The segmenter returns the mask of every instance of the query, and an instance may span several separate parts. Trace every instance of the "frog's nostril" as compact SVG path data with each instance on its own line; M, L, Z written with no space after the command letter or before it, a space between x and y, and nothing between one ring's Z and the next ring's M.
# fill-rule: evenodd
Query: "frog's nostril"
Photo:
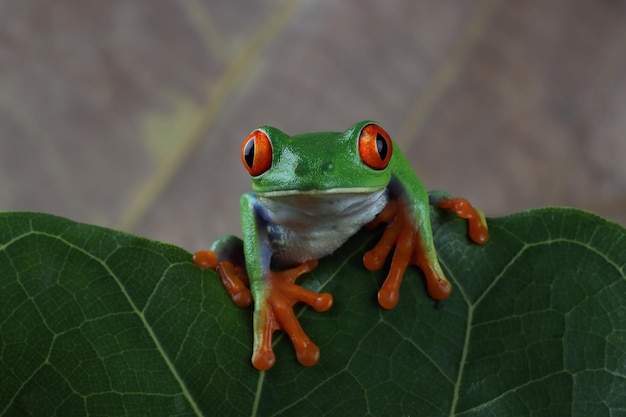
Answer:
M298 175L296 176L301 176L305 175L308 171L308 164L301 162L296 165L294 170L294 174Z
M334 168L332 161L322 161L324 160L312 163L305 161L298 162L295 166L294 170L294 174L298 176L303 177L307 175L310 175L315 172L320 173L331 172Z

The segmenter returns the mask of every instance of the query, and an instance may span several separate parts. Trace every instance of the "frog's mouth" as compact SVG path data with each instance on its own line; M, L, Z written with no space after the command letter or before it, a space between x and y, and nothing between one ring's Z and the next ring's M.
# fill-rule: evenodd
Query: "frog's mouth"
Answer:
M279 190L273 191L257 192L257 196L265 198L277 198L289 196L314 196L318 195L323 196L336 194L344 196L351 194L366 194L375 193L382 190L387 187L343 187L323 189L297 190Z
M336 188L323 190L291 191L277 191L258 193L258 198L268 211L273 222L287 223L296 216L301 221L305 218L317 219L321 217L336 216L342 217L356 215L369 212L376 209L380 210L386 202L386 189L373 187L352 187L348 188Z

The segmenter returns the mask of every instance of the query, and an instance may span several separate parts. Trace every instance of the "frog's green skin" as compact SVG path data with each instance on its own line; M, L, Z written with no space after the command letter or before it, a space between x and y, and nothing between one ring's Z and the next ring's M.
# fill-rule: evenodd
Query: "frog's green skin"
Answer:
M251 134L264 134L271 144L271 165L258 174L251 168L253 156L249 154L241 156L251 174L254 193L243 194L240 204L243 235L243 256L252 294L255 304L255 343L253 363L259 370L273 366L274 358L271 349L271 333L279 327L290 334L301 363L312 366L317 360L319 351L303 332L294 315L295 325L290 318L293 314L291 307L296 301L305 301L319 311L329 308L332 302L330 295L312 293L294 285L283 290L288 296L297 291L299 295L279 299L268 298L279 284L271 280L272 271L295 267L291 280L315 267L311 263L298 267L307 261L316 260L333 252L341 246L363 226L372 221L393 198L401 204L411 228L416 231L423 258L434 275L447 283L438 261L433 241L430 220L429 195L398 147L392 145L387 133L373 121L361 121L343 132L319 132L290 136L273 127L261 127ZM365 164L359 149L359 137L366 129L380 135L377 139L388 139L388 144L376 142L381 148L383 155L391 153L390 161L375 169ZM232 236L226 236L215 243L212 248L218 260L241 264L241 240ZM274 314L284 308L289 311Z
M264 239L258 234L259 227L253 215L255 209L267 223L272 251L272 262L279 267L294 266L310 259L318 259L333 252L342 245L364 225L370 222L384 207L388 200L388 188L393 187L408 199L414 216L415 225L426 233L424 238L431 242L432 256L437 262L431 235L428 194L399 149L394 148L389 164L384 170L375 170L365 165L360 158L357 142L361 128L374 122L364 121L353 126L343 133L323 132L289 136L274 127L259 128L271 139L274 157L271 169L259 176L252 178L254 194L245 194L241 201L242 222L244 231L244 243L249 238L256 243ZM246 259L250 257L269 260L268 256L261 256L259 251L246 252Z

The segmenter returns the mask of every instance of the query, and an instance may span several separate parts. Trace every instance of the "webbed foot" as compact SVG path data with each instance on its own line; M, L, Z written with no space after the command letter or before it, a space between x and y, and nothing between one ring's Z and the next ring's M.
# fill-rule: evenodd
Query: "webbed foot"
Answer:
M327 311L332 305L333 301L331 294L325 293L317 293L303 288L294 282L301 275L311 271L317 266L317 260L311 260L291 269L267 273L261 288L262 299L257 301L255 312L255 340L252 361L254 367L260 370L270 369L275 364L275 355L272 348L272 336L275 330L283 330L288 334L296 351L297 359L302 365L311 366L317 363L320 354L319 349L310 339L303 330L293 310L294 303L304 302L319 312Z
M396 200L391 200L385 208L368 226L374 227L381 223L387 223L387 226L381 238L374 248L364 254L363 260L364 266L369 270L378 270L383 266L391 250L395 247L391 265L387 276L378 293L378 301L383 308L390 309L395 307L399 299L399 290L405 270L409 264L416 264L423 270L426 279L427 291L431 297L439 300L447 297L451 290L451 286L441 271L436 260L434 264L429 261L418 231L407 218L406 209Z
M235 304L241 307L246 307L255 302L254 322L254 344L252 363L256 369L263 370L271 368L275 362L275 356L272 347L272 335L277 330L283 330L290 337L300 363L306 366L314 365L319 360L319 349L304 332L293 310L293 306L299 301L307 304L319 312L326 311L332 306L333 300L329 293L317 293L303 288L295 283L298 277L313 270L317 264L317 260L311 260L290 269L278 271L268 270L256 280L250 280L246 271L242 240L231 236L226 236L214 243L211 250L195 252L193 262L200 268L217 270L224 286Z
M253 298L249 286L249 279L244 268L231 261L225 260L218 260L214 251L209 250L195 252L193 256L193 261L195 265L203 269L215 269L219 274L224 287L227 291L235 305L242 307L246 307L252 304Z
M489 238L488 226L484 215L482 211L472 206L470 202L463 198L453 198L441 193L434 192L429 195L430 199L430 203L439 208L454 212L456 215L468 221L468 232L469 236L475 243L482 244L486 243Z
M382 223L387 223L387 227L379 241L372 249L365 253L363 260L364 266L369 270L379 270L384 264L391 250L395 248L389 272L378 293L378 301L381 306L387 309L395 307L399 299L399 290L405 270L409 264L417 265L424 272L428 294L437 301L447 298L451 291L451 285L445 277L439 264L432 240L432 233L421 230L410 219L410 214L405 205L396 199L390 201L368 226L372 228ZM481 244L486 242L489 236L486 221L484 215L466 200L459 198L450 198L439 195L431 203L441 208L454 211L458 216L468 220L469 234L473 241Z

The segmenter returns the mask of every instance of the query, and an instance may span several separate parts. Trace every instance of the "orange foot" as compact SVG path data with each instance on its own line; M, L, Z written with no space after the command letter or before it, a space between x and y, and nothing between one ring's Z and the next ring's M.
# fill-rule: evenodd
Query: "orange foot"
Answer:
M293 306L298 302L304 302L319 312L327 311L332 305L333 301L331 294L325 293L317 293L303 288L294 282L301 275L311 271L317 266L317 260L310 260L294 268L281 271L270 271L255 286L253 283L256 303L254 325L255 329L254 333L255 345L252 360L253 366L259 370L267 370L275 364L275 355L272 348L272 335L277 330L283 330L288 334L296 351L297 358L302 365L311 366L318 362L319 356L319 349L310 339L303 330L293 310ZM248 276L243 268L229 261L218 261L213 251L201 251L194 254L193 261L198 267L206 269L216 269L219 273L224 286L234 303L241 307L249 306L253 300Z
M259 291L262 296L261 300L257 303L255 313L255 346L252 361L254 367L260 370L270 369L275 364L275 355L272 348L272 336L274 331L283 330L288 334L296 351L298 361L305 366L311 366L317 363L319 356L319 349L310 339L303 330L293 310L295 302L304 302L319 312L327 311L332 305L333 301L331 294L325 293L317 293L303 288L295 284L295 280L301 275L311 271L317 266L317 260L311 260L291 269L276 272L270 271Z
M394 253L388 275L378 293L378 301L383 308L390 309L395 307L399 299L399 290L405 270L409 264L416 264L423 270L426 280L427 290L430 296L439 300L446 298L450 294L451 286L438 267L437 261L430 259L418 232L408 219L406 211L397 200L391 200L387 205L368 226L373 228L382 223L389 223L383 235L374 248L364 254L363 260L364 266L369 270L377 270L382 268L391 250L395 247Z
M249 278L243 268L229 261L218 261L214 252L210 250L196 252L193 256L193 261L195 265L203 269L216 269L219 274L223 284L235 305L242 307L246 307L252 304L253 298L249 288Z
M460 198L442 198L435 203L438 208L449 210L454 212L457 216L468 220L469 237L476 243L481 244L487 243L489 236L486 220L482 212L473 207L466 199Z
M424 273L426 281L427 291L432 298L439 300L447 298L451 291L451 285L444 275L439 265L432 243L428 243L409 219L409 215L405 207L397 200L391 200L367 227L373 228L382 223L388 224L378 244L364 255L363 260L364 266L369 270L379 270L384 264L391 250L395 248L389 272L386 279L378 293L379 304L386 309L390 309L396 306L399 298L399 290L405 270L409 264L414 264L420 267ZM485 217L467 201L460 198L441 198L437 199L435 204L441 208L454 211L457 215L468 220L470 238L477 243L485 243L489 237Z

